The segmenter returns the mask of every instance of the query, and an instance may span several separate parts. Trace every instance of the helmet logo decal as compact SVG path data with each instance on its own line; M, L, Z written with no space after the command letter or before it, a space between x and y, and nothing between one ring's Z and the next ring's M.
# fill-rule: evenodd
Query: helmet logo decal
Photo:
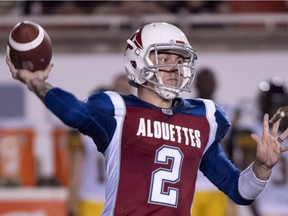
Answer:
M143 48L142 39L142 31L143 27L141 28L134 33L130 39L136 46L137 48L141 49ZM126 48L126 49L130 48L128 49L133 49L133 48L129 43Z
M184 41L176 40L176 43L183 44L184 46L185 42Z

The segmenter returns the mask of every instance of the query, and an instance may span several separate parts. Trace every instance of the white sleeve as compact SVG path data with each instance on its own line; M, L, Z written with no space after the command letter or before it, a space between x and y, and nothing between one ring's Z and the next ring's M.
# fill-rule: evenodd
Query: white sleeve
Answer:
M241 172L238 182L238 188L240 195L244 198L249 200L253 200L265 189L268 184L270 180L270 179L266 181L261 180L256 177L252 169L252 167L253 163L251 163L246 169Z

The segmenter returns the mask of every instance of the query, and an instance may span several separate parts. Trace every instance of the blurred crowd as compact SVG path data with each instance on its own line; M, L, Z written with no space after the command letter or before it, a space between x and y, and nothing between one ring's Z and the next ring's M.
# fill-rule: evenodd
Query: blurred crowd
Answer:
M73 14L84 14L88 15L95 14L107 15L114 14L124 15L128 14L132 15L139 14L164 14L207 13L233 13L252 12L256 13L275 12L287 12L288 9L286 1L264 1L260 3L257 1L122 1L117 1L0 1L0 10L1 14L9 14L14 11L20 15L33 15L37 14L46 15L54 15L59 14L64 15Z
M226 152L228 158L242 170L250 164L254 160L256 153L257 143L249 136L253 133L261 135L262 131L262 119L264 114L268 113L270 117L274 115L278 109L288 105L288 87L286 82L283 78L275 76L260 82L257 91L256 98L248 96L238 101L235 105L229 104L224 104L217 99L217 89L220 84L217 80L217 73L214 69L207 67L197 69L197 74L195 78L194 85L196 96L202 98L211 99L219 105L226 113L231 121L232 127L221 143ZM192 216L239 216L248 214L252 216L288 216L288 210L287 205L288 196L287 192L288 186L288 154L283 154L282 158L273 171L269 184L261 195L249 206L240 207L231 202L227 197L215 187L209 181L201 172L198 172L195 197L192 212ZM288 118L286 117L281 120L279 128L279 133L283 132L286 128L288 123ZM283 145L288 145L286 140ZM243 213L244 209L246 213Z

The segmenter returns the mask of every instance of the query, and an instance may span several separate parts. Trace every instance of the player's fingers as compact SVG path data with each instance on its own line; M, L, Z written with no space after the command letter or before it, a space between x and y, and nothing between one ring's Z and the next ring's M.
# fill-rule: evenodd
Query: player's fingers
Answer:
M6 58L6 62L9 67L11 63L11 60L7 54Z
M288 136L288 127L277 139L277 140L281 145L282 141L283 143L284 141ZM281 152L285 152L288 151L288 146L287 145L285 146L280 146Z
M9 68L13 78L18 79L19 79L20 75L20 71L17 69L16 69L14 65L11 61L11 60L7 54L6 58L6 62Z
M11 68L13 69L10 69L12 76L14 79L19 79L20 77L20 71L15 68Z
M271 134L275 136L277 135L280 123L281 119L279 118L273 125L272 127Z
M288 150L288 146L281 146L280 148L282 153L285 152L287 152Z
M43 71L38 71L37 73L39 74L39 78L42 80L46 80L49 76L51 70L53 66L53 64L49 64L45 70Z
M269 119L269 115L266 113L265 112L263 119L263 136L267 136L269 133L269 121L268 123Z
M284 140L283 141L288 137L288 128L286 128L286 130L279 136L280 140Z
M11 71L15 69L15 67L8 56L6 56L6 62L11 72L13 72Z
M261 138L256 134L251 134L251 138L255 140L257 142L255 143L260 143L261 142Z

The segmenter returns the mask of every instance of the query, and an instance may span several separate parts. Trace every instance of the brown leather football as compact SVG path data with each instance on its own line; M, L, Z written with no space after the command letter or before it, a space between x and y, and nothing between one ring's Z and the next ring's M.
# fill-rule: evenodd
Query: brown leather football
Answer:
M33 72L40 70L44 70L49 64L51 60L52 56L52 45L51 40L49 36L43 27L38 24L34 22L28 21L24 21L15 25L11 31L9 37L7 49L7 53L10 57L11 61L17 69L25 69L29 70Z

